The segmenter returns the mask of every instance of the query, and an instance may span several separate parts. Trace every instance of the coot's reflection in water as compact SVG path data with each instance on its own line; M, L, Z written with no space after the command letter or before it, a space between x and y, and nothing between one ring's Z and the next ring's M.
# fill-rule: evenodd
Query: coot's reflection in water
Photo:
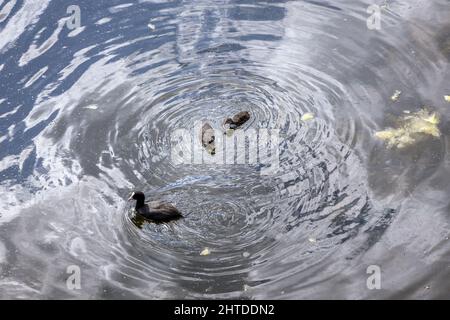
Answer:
M131 221L137 228L142 229L143 226L146 221L146 219L141 216L135 214L131 219Z
M448 93L448 1L395 1L381 8L381 30L369 30L366 25L368 1L199 1L171 2L79 1L82 27L74 31L65 26L69 1L5 2L0 5L0 298L352 298L444 298L448 293L448 221L449 201L448 106L442 97ZM265 162L251 164L177 163L172 152L174 132L180 129L191 130L194 123L205 119L219 129L225 118L244 110L252 114L243 130L279 129L278 169L262 175ZM425 106L440 115L440 136L422 140L400 150L389 148L374 136L408 111L414 114ZM168 224L146 223L132 213L126 198L132 190L142 190L153 199L175 204L187 217ZM368 290L367 267L375 265L382 270L381 290ZM68 267L75 265L81 269L81 290L71 290L66 284ZM397 102L389 99L396 90L403 92ZM305 114L315 115L304 122ZM199 255L207 247L209 255Z

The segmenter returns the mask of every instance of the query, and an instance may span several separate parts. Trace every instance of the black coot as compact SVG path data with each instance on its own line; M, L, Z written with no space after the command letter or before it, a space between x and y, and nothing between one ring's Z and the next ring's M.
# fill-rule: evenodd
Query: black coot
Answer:
M178 219L183 217L181 213L177 208L170 204L162 202L156 201L145 202L145 197L144 193L140 191L137 191L132 193L128 200L136 200L136 204L135 209L138 214L146 219L151 220L155 222L167 222Z

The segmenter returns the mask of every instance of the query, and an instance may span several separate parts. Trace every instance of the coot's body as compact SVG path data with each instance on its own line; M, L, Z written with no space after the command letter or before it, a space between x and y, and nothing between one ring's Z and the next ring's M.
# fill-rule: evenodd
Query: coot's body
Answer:
M243 111L236 114L231 118L227 118L224 122L224 126L229 129L233 129L234 130L239 128L240 127L250 119L250 113L247 111Z
M151 220L155 222L167 222L179 219L183 217L181 213L177 208L170 204L162 202L156 201L145 202L145 195L141 192L133 192L129 199L130 200L136 200L136 204L135 209L138 214L146 219Z
M202 130L200 135L200 139L203 147L207 150L207 152L214 156L215 152L215 135L214 130L209 123L204 123L203 127L202 125Z

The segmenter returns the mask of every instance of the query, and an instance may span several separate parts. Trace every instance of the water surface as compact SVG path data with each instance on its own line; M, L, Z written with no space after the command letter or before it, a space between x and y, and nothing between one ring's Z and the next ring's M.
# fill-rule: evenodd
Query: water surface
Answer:
M381 30L369 30L367 8L374 2L365 0L321 1L192 1L112 1L0 0L0 299L154 298L334 299L417 298L449 298L449 223L450 205L449 104L442 98L450 93L450 9L448 0L375 1L381 8ZM190 130L195 122L206 119L218 127L225 117L246 108L253 115L246 128L280 130L279 171L262 175L263 165L176 164L171 156L172 134L179 129ZM426 137L406 149L389 148L373 135L409 111L416 112L425 106L440 114L440 138ZM132 221L132 209L126 200L131 190L142 190L153 198L173 202L188 217L171 225L144 224L140 230ZM366 284L368 266L381 267L381 290L369 290ZM67 288L67 268L74 265L81 269L81 290ZM69 5L80 6L81 27L70 29ZM390 100L395 89L403 92L397 102ZM302 114L314 113L314 120L301 121ZM199 255L206 246L212 252L206 256Z

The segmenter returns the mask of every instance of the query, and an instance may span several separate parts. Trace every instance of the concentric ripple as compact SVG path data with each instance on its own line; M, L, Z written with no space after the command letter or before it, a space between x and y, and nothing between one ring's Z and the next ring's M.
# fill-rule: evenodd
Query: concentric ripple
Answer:
M442 137L402 151L388 150L372 134L406 111L416 111L425 104L432 106L447 121L441 97L448 62L442 38L446 31L433 32L437 26L426 23L425 13L444 5L444 0L429 5L399 1L381 7L383 28L377 31L366 28L368 1L198 1L170 2L148 1L78 1L83 25L74 31L67 27L66 2L46 1L36 7L32 1L0 3L0 131L0 188L2 193L0 207L0 277L0 298L56 297L61 298L353 298L370 297L371 292L365 290L367 265L380 264L396 278L404 279L395 266L417 260L416 254L439 244L445 234L442 212L447 211L448 132L442 129ZM261 136L263 132L277 133L276 148L266 154L259 149L258 161L241 163L252 142L239 146L231 164L221 160L231 151L195 160L201 150L198 124L209 122L216 130L218 142L224 139L223 120L244 109L252 116L241 130ZM172 224L149 224L137 218L126 198L132 190L143 190L149 198L173 202L186 217ZM71 291L66 284L68 266L80 266L83 281L81 290ZM389 255L401 244L410 252L400 263ZM411 296L418 296L420 277L411 274ZM433 240L420 233L419 224L434 229ZM402 91L401 100L395 104L389 99L394 89ZM436 212L433 218L420 217L421 209ZM414 240L402 233L403 228L417 231ZM447 252L437 248L433 254L438 262ZM439 297L445 286L433 292ZM208 247L209 255L199 254ZM312 113L313 119L301 118Z

